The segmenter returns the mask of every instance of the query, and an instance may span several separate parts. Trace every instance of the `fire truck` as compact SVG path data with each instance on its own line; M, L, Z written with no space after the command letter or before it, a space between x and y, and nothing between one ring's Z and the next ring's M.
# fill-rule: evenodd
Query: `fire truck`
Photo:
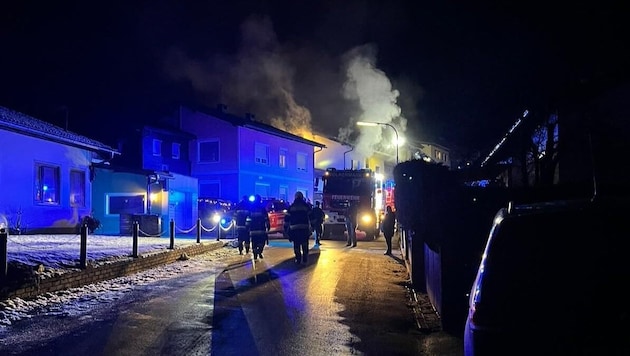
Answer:
M322 178L323 183L322 198L322 208L326 216L323 227L323 239L332 239L344 236L347 210L351 203L356 203L358 207L358 230L363 231L367 240L373 240L379 235L379 231L374 197L376 185L374 174L371 169L349 170L339 170L330 167L325 172Z

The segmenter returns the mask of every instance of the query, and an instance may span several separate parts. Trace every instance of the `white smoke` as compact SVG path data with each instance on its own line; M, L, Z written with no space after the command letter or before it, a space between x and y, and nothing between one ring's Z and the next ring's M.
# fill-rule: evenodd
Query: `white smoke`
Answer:
M383 71L376 67L376 48L370 44L351 49L345 56L346 80L343 90L343 95L346 99L357 102L360 111L354 116L349 118L348 126L339 130L339 140L345 140L350 139L350 134L359 129L357 140L355 140L355 150L366 157L371 155L375 150L385 150L389 153L395 152L395 132L389 127L385 125L374 127L356 127L357 121L385 123L395 127L401 138L406 129L406 119L401 116L401 109L397 103L399 92L393 88L391 82Z

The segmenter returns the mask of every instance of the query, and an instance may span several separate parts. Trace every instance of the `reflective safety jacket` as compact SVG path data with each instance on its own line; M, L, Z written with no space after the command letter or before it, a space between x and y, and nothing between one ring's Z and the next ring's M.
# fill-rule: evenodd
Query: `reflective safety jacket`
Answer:
M250 235L266 235L270 228L270 223L267 210L262 204L257 204L252 207L248 220L248 226L250 231Z

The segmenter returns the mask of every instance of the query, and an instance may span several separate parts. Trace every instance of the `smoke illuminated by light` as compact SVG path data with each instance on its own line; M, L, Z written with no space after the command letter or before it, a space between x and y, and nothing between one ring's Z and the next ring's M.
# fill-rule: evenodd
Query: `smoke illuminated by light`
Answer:
M397 126L403 133L406 128L406 119L401 116L401 109L397 104L399 93L392 85L384 72L376 67L376 49L372 46L367 45L352 49L347 54L346 70L347 80L344 86L343 94L346 99L357 102L361 111L349 119L348 125L340 130L339 137L342 141L348 133L354 130L358 121L387 123ZM396 140L392 137L383 137L383 130L376 130L365 134L361 133L356 142L356 150L362 154L370 156L374 149L379 147L383 148L389 146L391 150L395 152L395 145L387 144Z

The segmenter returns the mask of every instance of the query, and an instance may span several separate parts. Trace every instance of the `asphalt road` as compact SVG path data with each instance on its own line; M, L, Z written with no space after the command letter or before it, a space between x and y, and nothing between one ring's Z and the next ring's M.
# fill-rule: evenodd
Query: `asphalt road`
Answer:
M384 241L360 241L357 248L345 247L345 241L325 240L320 247L311 247L308 265L296 265L293 261L292 245L284 239L273 239L263 254L265 259L253 261L250 255L239 256L237 252L221 261L210 261L182 276L139 287L122 298L91 309L82 315L62 317L44 316L18 323L11 332L20 343L5 343L0 353L8 355L321 355L462 355L461 340L440 331L420 332L411 306L405 266L397 249L394 256L384 256Z

